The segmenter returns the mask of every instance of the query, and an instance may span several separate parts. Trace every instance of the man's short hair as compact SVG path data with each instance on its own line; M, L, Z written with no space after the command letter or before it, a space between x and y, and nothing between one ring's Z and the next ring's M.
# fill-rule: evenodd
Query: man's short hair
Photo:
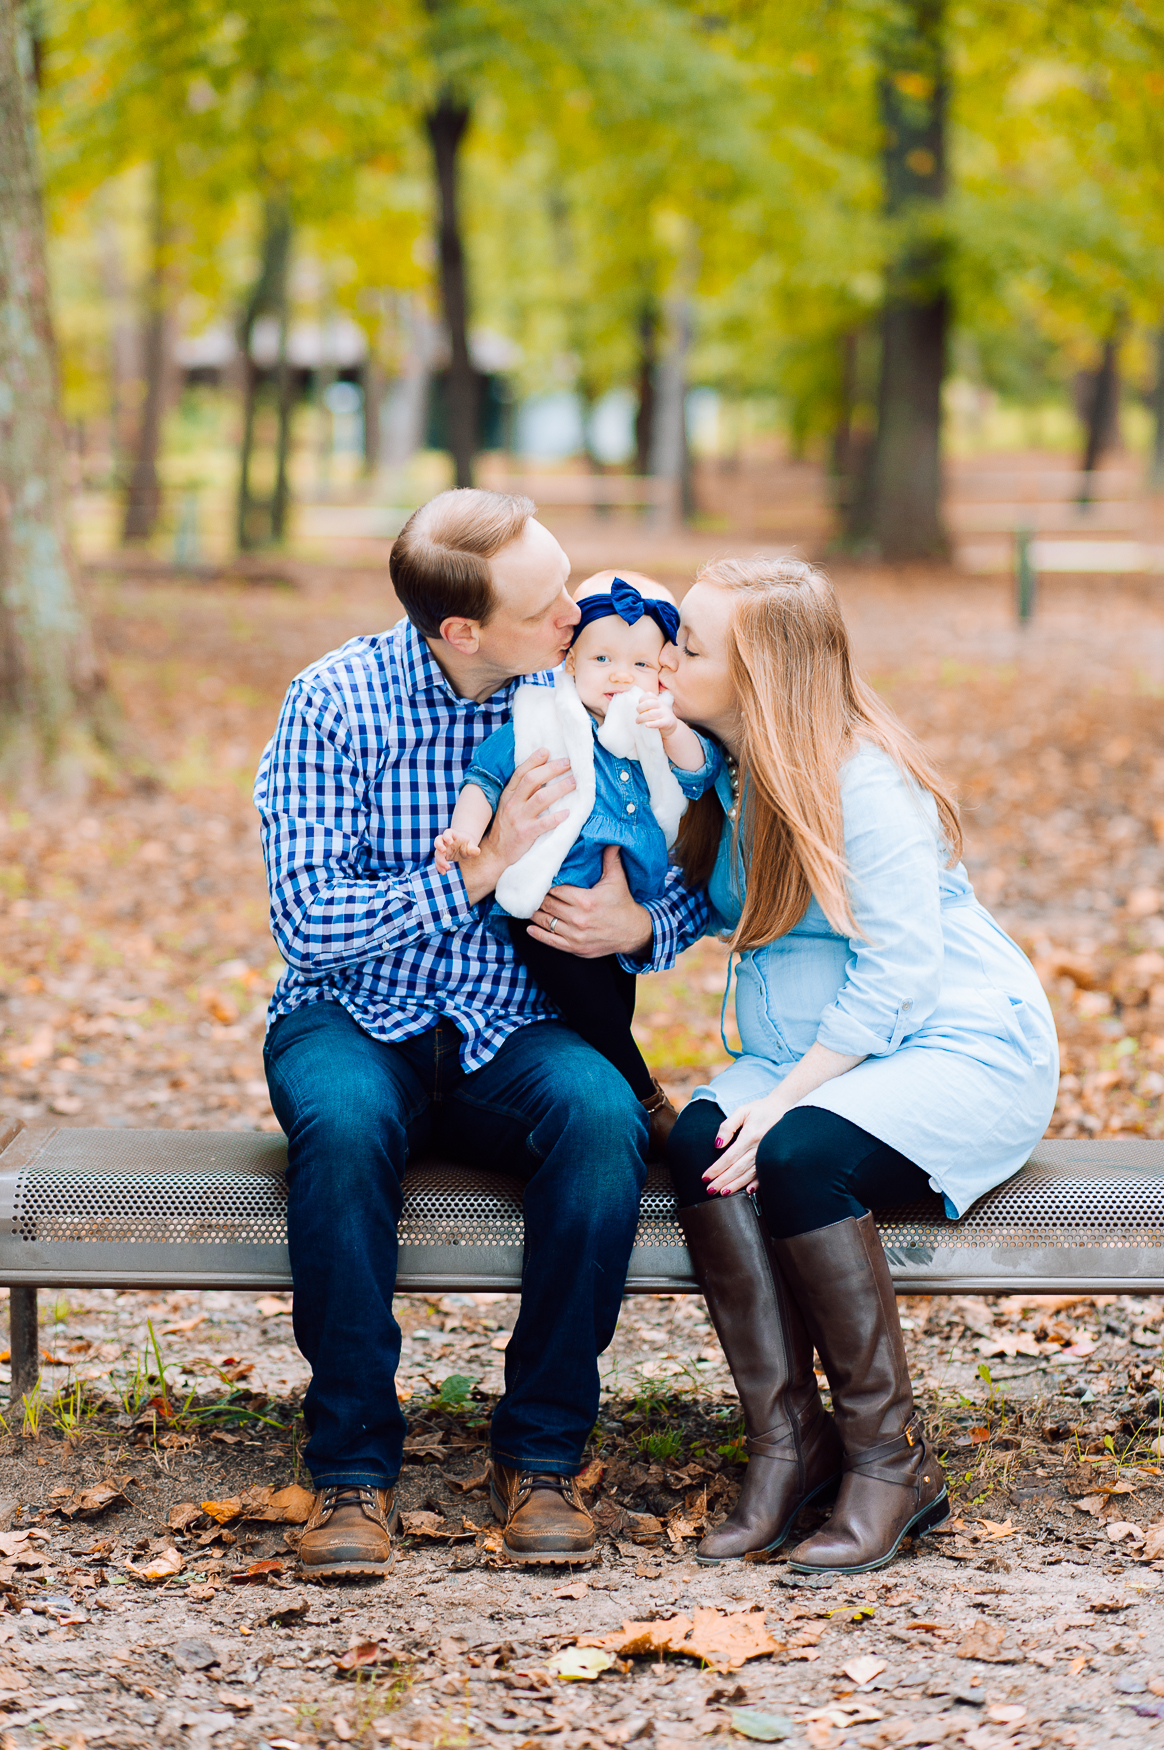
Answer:
M518 537L537 510L532 500L524 496L472 488L448 489L414 511L393 544L388 568L395 591L410 621L424 637L439 638L442 622L451 617L463 617L485 625L497 607L489 560Z

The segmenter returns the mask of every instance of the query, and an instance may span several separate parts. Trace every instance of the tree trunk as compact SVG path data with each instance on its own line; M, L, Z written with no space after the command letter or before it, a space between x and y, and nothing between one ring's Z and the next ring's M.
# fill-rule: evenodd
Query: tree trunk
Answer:
M1121 334L1118 326L1105 340L1099 369L1092 376L1087 388L1085 415L1086 438L1081 466L1085 478L1079 501L1082 506L1091 502L1091 478L1104 454L1113 444L1117 436L1120 386L1119 361Z
M126 541L148 539L154 532L162 502L157 470L167 385L168 293L170 235L167 205L167 169L161 157L154 160L151 223L151 261L142 338L144 389L139 415L133 466L128 491L122 537Z
M84 759L83 741L92 741L101 681L82 608L66 528L66 501L61 469L64 451L55 344L50 318L44 228L31 91L31 45L22 36L18 0L0 0L0 719L9 770L29 781L38 763L56 764L70 740L79 759Z
M657 505L654 520L660 526L666 526L684 518L693 508L689 475L690 459L686 429L687 364L692 335L691 300L681 295L668 298L666 344L655 374L656 385L653 411L650 474L672 483L673 497L668 505Z
M1164 489L1164 323L1157 331L1156 342L1156 377L1151 399L1152 410L1154 417L1154 436L1150 482L1156 490Z
M288 283L292 233L290 211L284 198L268 197L264 213L264 232L259 273L239 324L243 379L243 432L240 448L236 527L237 545L243 551L260 546L266 540L281 538L288 499L287 463L291 406L291 377L286 358L286 336L288 312ZM265 314L274 314L279 322L279 345L276 375L276 403L278 422L275 489L272 499L264 505L254 498L251 481L261 376L251 353L256 322Z
M641 308L639 322L638 402L634 425L636 474L641 477L651 474L655 440L656 378L658 359L659 313L655 301L649 298Z
M380 463L381 435L381 413L384 394L383 375L375 352L370 352L362 369L363 473L367 476L374 476L378 471Z
M888 271L886 300L882 317L882 352L877 437L872 458L866 527L853 532L872 536L884 557L898 560L939 556L948 550L941 518L941 392L945 369L949 306L945 283L946 250L935 223L946 192L946 137L947 86L944 47L944 0L902 0L896 30L885 32L880 45L879 105L883 130L884 209L902 239Z
M470 357L467 336L468 300L464 251L460 230L458 153L470 119L469 106L456 102L446 90L426 119L433 154L440 208L438 241L442 303L450 350L447 385L450 444L458 488L473 485L473 461L477 446L478 388Z

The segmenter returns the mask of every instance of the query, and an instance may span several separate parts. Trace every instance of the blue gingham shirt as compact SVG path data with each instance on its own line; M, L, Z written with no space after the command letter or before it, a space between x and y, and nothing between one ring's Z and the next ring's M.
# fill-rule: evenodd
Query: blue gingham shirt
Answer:
M470 903L458 867L441 876L433 865L433 838L448 825L464 775L478 746L509 719L519 676L482 703L457 696L412 624L404 620L382 635L355 638L307 669L290 684L274 736L264 752L254 788L271 900L272 933L287 966L271 1000L268 1022L313 1001L338 1000L367 1034L384 1041L404 1040L449 1017L464 1035L460 1061L468 1072L485 1065L515 1029L557 1013L513 956L512 947L484 927L492 902ZM629 971L665 970L704 929L708 910L704 893L689 891L673 870L664 896L647 904L653 926L653 944L644 958L621 957ZM523 678L550 685L551 674Z

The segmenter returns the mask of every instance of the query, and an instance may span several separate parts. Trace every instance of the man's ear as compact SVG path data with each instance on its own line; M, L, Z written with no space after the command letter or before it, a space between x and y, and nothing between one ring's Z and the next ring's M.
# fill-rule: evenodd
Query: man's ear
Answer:
M474 656L480 648L480 622L463 617L449 617L440 624L440 637L462 656Z

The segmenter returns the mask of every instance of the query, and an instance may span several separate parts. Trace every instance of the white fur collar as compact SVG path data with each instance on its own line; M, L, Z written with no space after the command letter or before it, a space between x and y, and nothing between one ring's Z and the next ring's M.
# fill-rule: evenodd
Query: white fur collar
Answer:
M514 917L529 918L538 909L595 804L594 735L615 758L638 760L648 783L651 808L671 847L687 802L670 766L658 731L636 725L637 705L643 691L637 687L615 697L603 724L597 728L579 699L572 677L559 669L554 690L532 685L519 686L514 698L515 765L519 765L541 746L549 749L551 759L568 757L577 788L554 809L567 808L567 819L537 840L517 862L503 872L496 886L496 901Z

